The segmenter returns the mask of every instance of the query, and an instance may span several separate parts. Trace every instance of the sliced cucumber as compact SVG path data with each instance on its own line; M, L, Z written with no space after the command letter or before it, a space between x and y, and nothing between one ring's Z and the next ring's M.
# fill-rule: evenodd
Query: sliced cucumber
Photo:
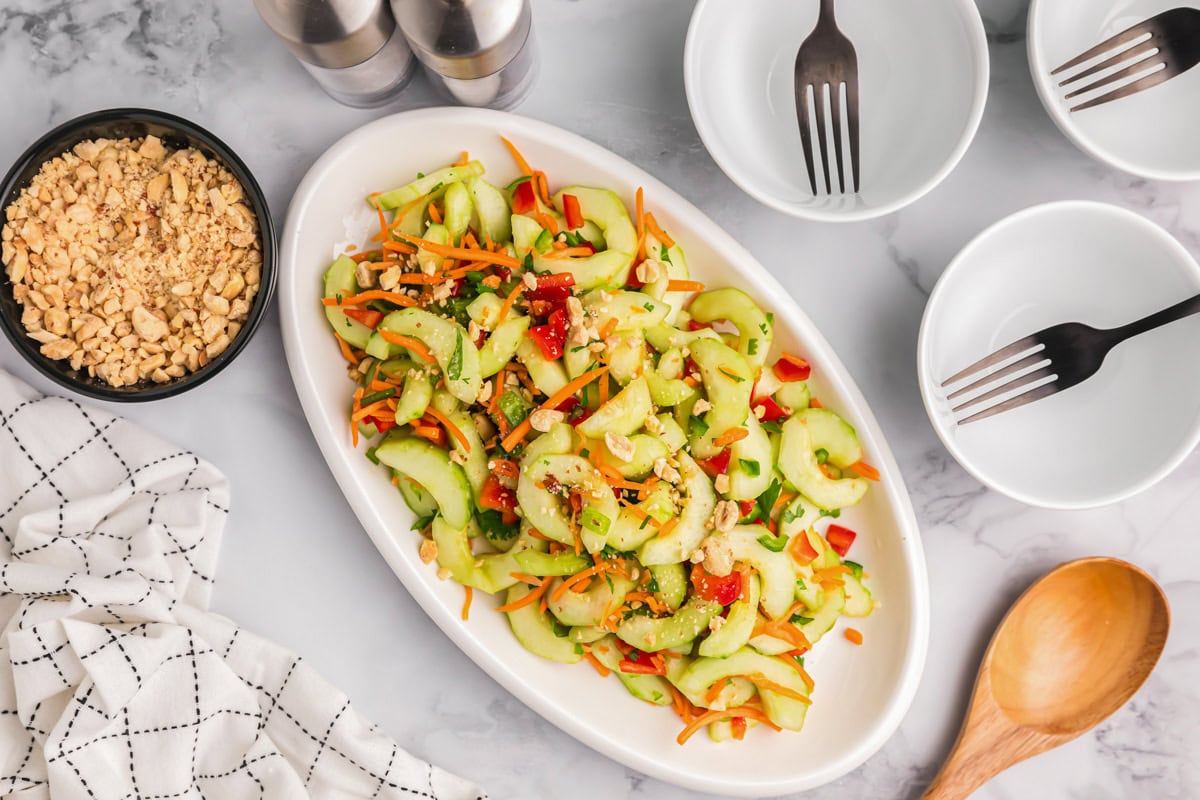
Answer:
M583 525L580 532L584 547L591 553L599 552L606 543L607 529L618 518L620 507L605 479L590 462L578 456L565 454L547 455L523 458L517 489L517 499L525 518L545 536L566 544L573 544L575 533L562 507L562 499L542 487L551 475L561 485L579 488L585 514L590 513L594 518L608 521L602 532Z
M678 244L668 250L653 234L646 233L646 249L648 254L660 263L665 269L658 279L646 285L642 290L670 306L664 321L669 324L675 324L680 313L691 293L678 291L668 291L667 287L671 280L687 280L690 276L683 250Z
M749 580L745 599L736 601L731 605L723 625L711 634L700 643L698 650L700 656L719 658L729 656L741 649L749 640L757 620L760 598L759 579L752 575Z
M444 210L443 214L445 226L449 232L451 244L458 246L470 225L473 206L471 194L463 182L455 182L448 185L443 198Z
M525 365L534 384L540 391L548 396L552 395L568 384L566 372L561 362L557 359L553 360L546 359L538 345L527 336L522 336L519 341L516 353L521 362Z
M658 437L646 434L634 434L628 438L633 446L633 455L630 461L622 461L616 457L602 440L599 446L603 448L606 458L606 462L614 467L623 477L635 480L641 480L651 473L656 459L666 457L670 454L666 446Z
M397 472L392 472L397 478L397 486L406 504L418 519L434 515L438 511L438 506L432 495L416 481Z
M480 176L484 173L484 166L478 161L470 161L466 165L446 167L425 175L402 187L381 194L375 200L383 210L390 210L404 206L440 187L447 186L454 182Z
M480 357L480 373L483 378L488 378L495 374L510 361L518 352L522 343L526 338L526 333L530 325L530 318L522 316L510 316L501 323L479 349ZM495 295L487 294L480 297L494 297Z
M761 604L765 612L772 618L777 618L784 614L792 604L795 592L795 574L790 557L784 552L773 552L758 541L762 537L772 538L770 531L763 525L740 525L727 532L719 532L712 534L731 551L734 560L749 564L757 570L761 581Z
M866 587L862 580L852 575L843 575L844 584L845 604L842 611L846 616L855 617L867 617L873 612L873 599L871 593Z
M590 586L583 592L568 590L560 593L556 591L563 582L563 578L555 578L547 592L549 610L562 624L570 626L600 626L624 601L625 597L633 586L633 582L620 576L607 576L607 579L593 580Z
M594 323L599 330L613 324L616 333L638 332L663 322L669 308L667 304L653 300L641 291L612 291L595 290L584 294L580 299L585 310L595 314Z
M486 292L478 295L467 307L467 315L481 328L488 331L494 330L499 320L499 314L504 302L496 293ZM516 311L510 310L511 315Z
M540 611L538 603L534 602L507 613L512 630L519 642L530 652L548 659L569 664L578 663L582 658L582 654L576 651L576 644L567 637L560 637L556 634L554 625L549 615ZM506 605L514 603L528 594L531 589L527 584L518 583L508 589L505 601Z
M656 705L670 705L672 701L671 684L661 676L628 674L621 671L619 665L624 660L614 637L606 637L592 645L591 652L600 663L612 671L630 693L637 698Z
M646 329L644 333L646 339L650 345L660 352L665 352L674 348L690 347L693 342L704 339L721 342L719 334L708 328L704 328L693 331L682 330L667 324L660 324Z
M603 234L608 249L580 258L556 258L534 253L534 263L537 270L573 274L576 288L582 291L606 286L615 287L623 284L637 249L637 233L624 204L616 194L607 190L584 187L568 187L555 195L555 204L560 206L562 193L573 194L578 198L582 215L585 219L595 223Z
M755 373L751 366L738 352L719 342L708 339L696 339L690 346L692 358L699 367L706 394L712 407L703 418L708 427L706 432L692 441L692 454L698 458L710 458L718 454L721 449L713 444L713 440L732 428L743 425L749 413L749 404Z
M472 553L470 545L470 533L479 534L478 528L473 519L468 529L455 529L439 516L434 519L431 528L432 538L437 547L437 563L450 571L451 577L459 583L492 594L514 585L518 582L507 573L502 573L498 582L493 579L482 568L486 561L503 560L511 573L516 563L513 556L507 553L490 554L477 556Z
M571 575L591 566L592 562L590 559L570 553L551 555L534 551L524 551L515 555L520 572L537 577Z
M454 320L445 319L422 309L408 308L390 314L380 323L380 327L391 332L420 340L427 346L441 369L450 393L465 403L474 403L481 387L480 360L479 352L466 330Z
M773 477L773 463L770 440L753 413L747 415L744 426L750 435L732 444L730 453L731 457L727 473L729 477L729 490L726 497L735 500L754 500L767 490Z
M845 593L842 587L833 586L825 592L825 602L811 616L812 621L801 626L801 630L810 643L814 644L833 628L844 608L846 600Z
M324 298L349 297L359 292L355 277L358 264L343 254L329 267L324 277ZM324 306L325 312L328 321L337 335L354 348L365 349L373 331L364 325L346 316L340 306Z
M807 382L803 381L783 383L775 392L775 399L780 405L794 413L809 407L810 399L810 392Z
M609 373L617 382L623 386L628 384L643 373L646 360L646 355L644 339L638 334L631 333L622 335L613 335L607 340L608 348L608 361L610 369Z
M427 441L410 437L390 436L376 449L376 456L380 461L406 477L416 480L433 496L445 521L453 528L462 530L470 522L472 513L471 488L463 469L451 461L447 452Z
M735 325L739 330L738 350L752 366L758 367L764 364L773 341L773 326L759 306L742 290L735 288L725 288L705 292L698 295L688 309L693 319L700 323L709 323L718 320L727 320Z
M749 648L744 648L725 658L696 658L679 677L675 684L685 693L702 694L718 681L737 676L760 674L769 680L805 697L810 696L807 685L796 671L778 659L765 656ZM760 689L765 713L771 721L782 728L798 731L802 728L809 704L770 690Z
M421 270L426 274L431 275L440 270L444 262L445 258L423 247L418 247L416 258ZM435 244L448 245L451 241L451 235L449 229L444 224L432 224L427 227L420 238Z
M522 258L533 250L537 240L544 230L533 218L525 215L512 215L510 219L513 241L513 246L517 253L518 257Z
M652 409L648 386L644 379L635 379L588 418L575 427L579 434L592 439L601 439L606 432L622 435L629 435L639 430L644 424Z
M672 611L677 610L685 599L688 584L686 571L683 565L677 563L650 566L649 569L658 588L654 593L655 597Z
M633 508L622 508L618 517L609 530L606 543L618 551L628 551L635 550L643 544L656 536L660 526L674 516L677 510L668 484L660 482L653 487L647 497Z
M682 645L692 641L708 628L709 622L721 612L722 607L717 603L694 596L681 608L669 617L658 618L636 615L622 621L617 628L617 636L628 644L645 652L653 652Z
M831 479L822 472L815 456L808 425L800 418L793 415L783 426L778 467L786 477L798 490L824 509L832 510L854 505L862 499L868 488L868 482L860 478Z
M481 178L473 177L464 181L471 195L478 220L480 236L488 238L497 243L508 242L511 238L510 206L502 191Z
M806 408L794 413L794 417L801 420L807 425L812 445L815 450L823 449L828 453L827 462L843 469L861 460L863 452L854 428L838 415L826 408Z
M708 533L707 522L715 508L716 496L712 483L696 462L685 452L681 451L676 455L680 463L681 487L684 495L682 512L678 518L678 523L664 535L660 534L643 545L638 553L642 564L647 566L685 562L700 544Z

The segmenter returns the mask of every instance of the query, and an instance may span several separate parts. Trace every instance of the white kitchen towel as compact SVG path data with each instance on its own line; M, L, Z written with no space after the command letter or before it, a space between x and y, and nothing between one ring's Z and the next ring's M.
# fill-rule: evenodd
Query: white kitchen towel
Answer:
M229 502L228 482L215 467L113 416L68 399L43 396L0 369L0 785L0 797L95 800L198 798L396 798L438 800L478 800L479 789L407 754L349 707L349 700L294 655L206 610Z

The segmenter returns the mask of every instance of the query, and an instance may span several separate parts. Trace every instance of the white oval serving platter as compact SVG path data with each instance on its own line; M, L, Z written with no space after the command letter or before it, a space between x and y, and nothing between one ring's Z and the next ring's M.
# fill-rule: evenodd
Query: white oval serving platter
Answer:
M914 696L925 660L929 622L929 595L917 524L898 468L868 405L829 345L788 293L750 254L688 202L653 177L590 141L552 126L518 116L476 109L444 108L400 113L368 124L335 143L308 171L292 199L282 237L279 298L287 360L308 422L331 471L368 534L402 583L437 625L483 670L550 722L605 755L653 777L697 790L740 796L774 795L817 787L851 771L879 749L899 725ZM364 196L410 182L417 172L455 161L464 149L490 169L486 177L501 187L518 174L499 137L510 138L555 186L576 183L614 188L630 204L639 185L659 222L684 247L694 277L712 286L739 285L775 314L777 348L804 355L814 364L813 392L855 425L869 457L883 477L861 505L844 513L839 521L860 533L851 555L865 565L881 607L870 618L853 621L866 637L863 647L852 646L841 634L842 624L816 647L806 663L816 682L813 706L801 734L754 729L743 743L715 744L699 734L682 747L674 742L682 724L671 711L634 700L615 679L602 680L586 663L569 666L545 660L522 649L489 596L477 597L469 621L462 621L463 589L452 581L438 581L434 567L419 561L417 534L409 530L413 517L385 473L350 446L347 416L351 385L318 301L322 276L334 257L348 245L364 246L379 224Z

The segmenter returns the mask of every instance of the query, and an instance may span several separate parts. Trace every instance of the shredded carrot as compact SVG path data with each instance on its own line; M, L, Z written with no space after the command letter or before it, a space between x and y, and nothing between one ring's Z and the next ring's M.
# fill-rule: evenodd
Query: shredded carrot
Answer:
M511 578L512 577L519 581L536 587L541 585L543 579L525 574L525 573L515 573L509 573Z
M351 423L352 439L352 445L357 448L358 440L358 423L353 419L353 415L357 413L360 408L361 400L363 396L363 389L358 387L353 396Z
M534 177L535 185L540 197L545 204L549 205L551 201L548 185L548 181L544 172L538 171L534 171Z
M411 351L421 359L427 363L434 363L436 359L425 344L414 338L395 333L381 328L378 332L385 341L403 347Z
M539 601L545 593L550 584L550 578L544 578L541 584L531 590L524 596L510 603L497 607L497 611L505 612L514 611Z
M592 576L603 574L604 568L601 564L597 564L592 567L578 572L566 579L550 594L550 601L556 601L570 588L586 580L590 580Z
M675 527L678 522L678 517L675 517L662 524L657 533L655 538L660 538L666 536Z
M469 152L465 150L461 152L460 159L451 166L457 167L466 166L469 161Z
M534 215L535 221L543 228L549 231L552 236L556 236L559 232L558 224L554 218L543 212L538 211Z
M584 652L584 658L592 664L592 665L602 677L606 677L611 674L611 671L606 667L590 652Z
M699 385L699 380L691 375L686 375L683 379L686 384L692 387Z
M602 327L599 332L600 338L603 339L607 339L612 333L618 325L618 319L614 316L609 319Z
M724 680L715 682L706 692L704 696L705 703L711 706L715 702L727 685L731 684L731 679L727 678Z
M804 695L788 687L782 685L769 679L760 673L753 673L741 676L759 688L785 696L803 703L811 705L811 699Z
M434 426L426 426L413 424L413 430L414 434L419 437L424 438L440 446L444 447L446 443L446 434L442 429Z
M705 290L705 284L699 281L687 280L669 280L667 287L668 291L693 292L700 292Z
M861 460L851 463L848 468L864 478L873 481L879 481L881 476L878 470L873 466Z
M711 722L734 717L741 717L755 720L767 725L775 730L780 730L779 726L775 725L762 711L750 706L743 706L725 710L711 710L703 713L693 719L677 737L677 743L683 745L698 730Z
M406 295L382 290L369 290L352 295L344 295L340 297L332 297L322 298L322 304L326 306L348 306L359 305L374 300L382 300L399 306L410 307L416 305L416 301Z
M412 254L416 252L416 248L404 242L390 241L383 242L382 248L386 251L407 254Z
M783 658L782 660L798 672L802 680L810 693L814 689L815 683L811 677L800 663L793 658Z
M380 400L368 406L359 408L351 417L352 421L356 422L366 417L374 414L378 411L386 407L386 400Z
M517 463L511 460L503 459L495 459L489 462L489 466L494 473L499 476L514 478L515 479L519 477L519 467Z
M493 329L500 324L506 317L516 300L525 289L525 285L522 281L512 290L502 305L497 316L496 322L493 326Z
M847 628L844 632L845 638L856 645L863 645L863 636L861 632L853 628Z
M552 395L540 405L538 409L553 409L597 378L607 373L609 368L605 366L587 372L570 382ZM506 451L510 451L521 441L531 428L531 424L528 416L501 441L501 447Z
M360 263L371 258L374 255L382 253L382 250L371 250L369 251L362 251L348 256L356 263Z
M496 375L495 383L492 394L488 401L487 410L489 414L495 414L497 408L498 400L503 390L503 383L507 365L503 365ZM503 421L503 414L500 419Z
M659 226L652 213L645 214L645 228L660 241L665 248L669 248L674 247L675 243L673 239L664 232Z
M474 250L440 244L402 233L397 233L399 237L412 244L431 253L445 257L463 260L472 260L490 263L515 269L520 267L520 262L515 258L506 254L492 253L482 250Z
M461 618L465 621L469 619L469 613L473 597L473 589L469 586L464 586L465 594L465 599L462 609Z
M560 240L556 239L552 244L552 249L560 251L566 249L568 246L565 241Z
M404 206L395 211L391 228L394 229L402 223L403 219L408 213L416 208L428 198L429 192L419 196Z
M715 447L722 448L746 438L749 434L748 429L741 427L737 427L729 429L712 441Z
M569 247L560 241L555 244L563 244L563 248L555 248L551 253L546 254L545 258L552 259L564 259L580 257L589 257L595 254L591 248L581 246L577 247Z
M372 193L369 197L369 202L374 207L377 212L380 229L380 235L382 241L388 239L389 227L382 207L377 199L380 193Z
M543 541L550 542L555 542L556 540L551 539L533 528L529 528L529 532L532 537Z
M441 214L435 203L430 203L427 208L427 212L430 219L434 224L441 224L443 220L442 219Z
M811 408L823 408L822 404L816 397L812 397L809 404Z
M446 430L462 447L465 452L470 453L471 448L469 440L465 436L463 432L443 413L431 405L427 409L427 413L443 426Z
M347 342L342 337L335 334L341 353L343 356L351 365L356 366L360 363L360 359L356 357L353 351Z
M636 190L635 197L635 211L638 237L640 241L644 242L645 230L644 194L642 186Z
M513 158L522 174L527 176L532 174L532 170L528 162L512 142L504 136L499 137Z

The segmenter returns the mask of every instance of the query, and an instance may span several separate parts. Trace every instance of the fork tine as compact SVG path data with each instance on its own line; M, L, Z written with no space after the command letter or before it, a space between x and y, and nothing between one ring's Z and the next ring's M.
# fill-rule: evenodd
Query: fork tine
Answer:
M1172 73L1164 64L1164 68L1122 86L1108 93L1071 108L1071 112L1076 112L1129 96L1167 81L1172 77Z
M1108 59L1104 60L1089 68L1073 75L1060 82L1059 86L1064 87L1077 82L1085 78L1134 59L1141 61L1146 57L1159 52L1161 48L1154 44L1154 36L1142 46L1135 46L1122 51Z
M859 190L859 173L860 167L859 144L858 88L856 69L846 77L846 113L848 126L850 166L853 178L853 189L856 194Z
M1003 368L985 375L974 382L947 395L946 400L952 400L970 393L1007 376L1047 361L1044 351L1038 351Z
M951 376L942 383L942 387L946 387L972 375L979 371L1038 346L1039 342L1034 334L1018 340L980 359Z
M956 413L965 410L978 404L995 398L1015 390L1029 386L1047 378L1057 377L1052 364L1016 378L989 391L953 407L952 411Z
M814 158L811 133L809 93L809 84L795 86L797 114L804 156L811 188L814 195L818 194L814 168Z
M814 103L815 117L822 167L824 172L826 192L832 195L827 143L825 97L827 84L814 85Z
M1144 21L1114 35L1096 45L1051 71L1050 75L1056 75L1064 71L1080 65L1117 47L1135 40L1148 33L1153 33L1148 21Z
M957 425L963 425L984 419L1027 404L1054 394L1060 390L1057 384L1052 382L1042 385L957 421Z
M1161 66L1165 69L1165 63L1161 61L1156 62L1152 59L1145 59L1097 80L1081 88L1076 89L1063 96L1068 99L1093 91L1143 72L1152 67Z
M843 162L841 107L841 83L831 83L830 88L832 131L836 163L840 189L840 193L845 194L846 184Z

